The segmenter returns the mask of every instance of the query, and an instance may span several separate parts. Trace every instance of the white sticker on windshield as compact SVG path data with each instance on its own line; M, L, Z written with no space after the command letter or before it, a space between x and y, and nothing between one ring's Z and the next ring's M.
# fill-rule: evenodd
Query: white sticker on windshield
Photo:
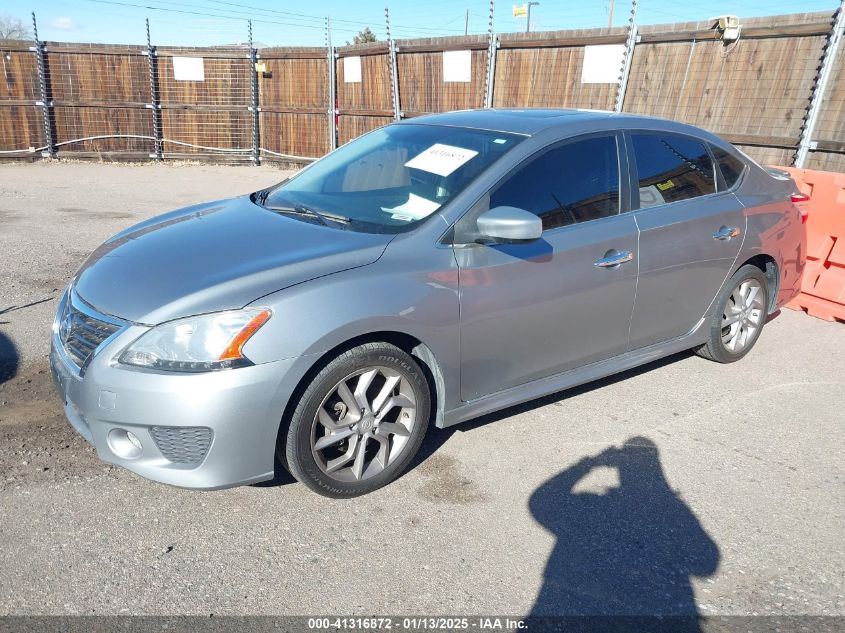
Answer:
M406 167L415 168L442 176L447 176L477 155L478 151L437 143L405 163Z
M422 219L430 215L442 205L411 193L408 200L402 204L392 208L382 208L382 211L392 214L393 219L411 222L410 221Z

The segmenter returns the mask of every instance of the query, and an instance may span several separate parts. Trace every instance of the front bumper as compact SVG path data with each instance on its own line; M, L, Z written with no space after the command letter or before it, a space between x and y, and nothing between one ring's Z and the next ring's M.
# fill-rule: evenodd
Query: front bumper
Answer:
M284 407L297 381L290 371L296 364L295 359L267 363L236 369L194 374L139 370L118 364L113 360L117 352L148 328L132 325L96 354L81 373L71 361L54 334L50 355L50 367L69 422L93 446L103 461L118 465L152 480L187 488L216 489L266 480L273 478L276 439ZM167 438L185 431L189 437L193 430L185 427L210 428L210 442L205 443L201 456L174 460L173 447L162 444L160 428L169 429ZM137 456L123 457L113 447L115 434L129 431L140 441L141 449ZM205 431L202 435L204 442L209 434Z

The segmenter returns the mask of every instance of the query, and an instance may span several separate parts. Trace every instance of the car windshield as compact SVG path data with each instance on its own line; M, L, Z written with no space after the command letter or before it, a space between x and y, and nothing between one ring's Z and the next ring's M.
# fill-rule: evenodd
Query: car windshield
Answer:
M498 132L417 124L403 124L384 127L341 147L291 179L272 188L253 194L253 201L269 209L307 221L366 232L399 233L410 229L445 205L466 187L483 171L522 140L522 136Z

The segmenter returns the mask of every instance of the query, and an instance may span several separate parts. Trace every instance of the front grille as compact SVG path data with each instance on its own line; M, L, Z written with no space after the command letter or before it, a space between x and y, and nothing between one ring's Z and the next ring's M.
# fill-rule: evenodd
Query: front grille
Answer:
M80 368L84 368L98 346L115 333L121 329L120 325L96 318L92 314L84 312L77 308L70 299L66 301L65 309L59 320L59 337L65 351L72 361Z
M150 428L150 433L161 454L170 461L175 463L195 465L201 462L205 456L211 443L212 431L209 427L188 427L154 426Z

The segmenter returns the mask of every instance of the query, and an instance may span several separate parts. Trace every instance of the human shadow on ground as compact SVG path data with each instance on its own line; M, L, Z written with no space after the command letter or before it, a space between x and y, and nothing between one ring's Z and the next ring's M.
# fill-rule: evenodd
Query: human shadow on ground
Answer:
M717 569L720 558L718 546L703 528L693 512L669 485L662 467L657 446L647 437L631 437L620 447L611 446L597 454L584 457L537 488L529 499L529 507L533 517L557 539L545 569L542 586L529 617L536 630L557 629L550 624L566 625L566 630L590 630L598 623L607 630L634 631L666 630L676 633L698 633L700 625L691 579L711 576Z

